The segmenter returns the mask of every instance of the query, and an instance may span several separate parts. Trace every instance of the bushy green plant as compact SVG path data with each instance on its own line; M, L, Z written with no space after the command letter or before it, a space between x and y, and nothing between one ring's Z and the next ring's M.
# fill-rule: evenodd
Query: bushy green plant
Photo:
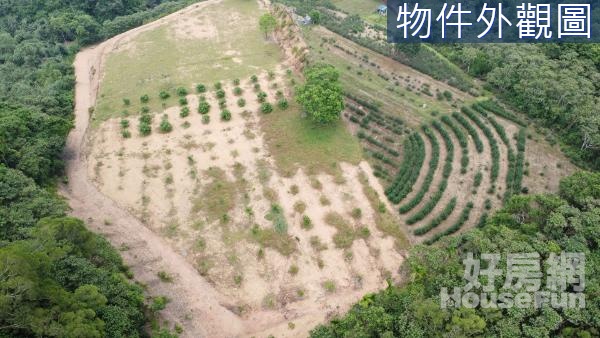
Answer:
M184 97L184 96L188 95L188 90L184 87L180 87L178 88L177 88L176 92L179 97Z
M453 197L443 210L433 219L426 225L416 229L414 235L421 236L427 233L433 229L437 227L449 217L455 209L457 201L457 197Z
M240 98L239 100L238 98L237 105L240 107L245 107L246 103L246 100L242 98Z
M182 106L184 106L188 104L188 101L186 97L180 97L179 100L179 104Z
M128 119L123 119L120 121L120 125L122 129L124 129L128 128L130 124Z
M127 138L126 139L131 137L131 132L128 130L122 130L121 133L123 138Z
M131 103L130 99L126 98L123 99L123 103L125 106L129 106Z
M235 86L239 86L240 84L240 80L241 79L237 78L233 80L233 85Z
M404 198L412 191L412 187L417 179L425 158L425 147L424 142L419 133L412 133L407 139L404 146L404 158L401 166L395 178L390 186L386 189L385 193L390 201L396 204L400 202ZM385 157L381 156L377 156L381 160L385 161Z
M277 104L280 109L282 110L286 110L289 106L289 104L287 100L285 99L280 99Z
M225 109L226 110L221 111L221 120L226 121L230 121L232 117L231 112L229 110Z
M256 75L252 75L251 78L251 82L255 83L258 82L258 77Z
M171 132L173 128L171 124L168 119L168 115L164 114L166 115L163 115L159 128L160 132L163 133L167 133Z
M210 122L210 116L208 115L203 115L202 118L202 123L205 124L209 124Z
M270 103L266 102L261 105L261 112L265 114L271 113L273 111L273 107Z
M197 84L196 87L196 92L199 93L205 93L206 91L206 86L203 84Z
M180 112L180 117L184 118L188 116L189 116L190 110L188 106L184 106L184 108L183 106Z
M216 92L216 97L220 99L225 97L226 94L224 90L222 89L218 89Z
M207 101L201 101L199 104L198 111L199 113L205 115L203 114L208 114L210 110L211 106L210 105Z
M216 82L214 85L215 90L217 90L217 91L222 89L222 85L221 82Z
M166 91L161 91L159 94L160 99L163 100L168 100L166 99L170 98L170 94Z
M258 102L261 103L265 102L267 97L267 94L263 91L262 91L257 94Z
M242 95L243 91L240 87L235 87L233 91L234 95L238 96Z
M150 112L150 108L146 106L142 106L144 107L141 107L141 112L142 114L146 114Z
M149 96L146 94L145 94L140 97L140 102L144 104L148 103L149 101Z

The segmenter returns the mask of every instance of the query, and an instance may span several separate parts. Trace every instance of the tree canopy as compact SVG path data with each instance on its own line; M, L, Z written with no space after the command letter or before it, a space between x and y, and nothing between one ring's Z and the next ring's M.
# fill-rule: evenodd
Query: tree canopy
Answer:
M383 291L366 296L345 315L334 319L328 324L317 327L311 333L312 337L408 337L412 338L421 337L595 337L600 335L600 249L598 237L600 230L600 173L581 172L564 179L561 184L560 195L514 196L504 208L495 213L482 227L471 230L457 237L446 238L439 246L417 246L412 249L403 267L405 276L410 280L404 285L392 285ZM585 284L586 305L584 309L557 309L546 306L535 308L484 309L477 307L473 309L465 307L442 309L440 305L440 295L441 287L465 286L463 259L468 251L478 255L485 253L510 253L537 252L543 260L548 258L551 253L580 252L585 254L586 265ZM499 264L503 274L497 278L502 282L506 276L506 265ZM475 289L476 294L482 291L480 286Z
M341 111L344 109L344 102L343 91L339 79L339 73L333 66L324 64L317 64L305 70L306 83L298 88L296 95L296 99L303 107L310 119L318 123L330 123L339 120Z
M267 38L269 33L271 33L275 28L277 24L275 17L269 13L265 13L260 17L259 22L259 26L260 30L264 32L265 36L265 38Z

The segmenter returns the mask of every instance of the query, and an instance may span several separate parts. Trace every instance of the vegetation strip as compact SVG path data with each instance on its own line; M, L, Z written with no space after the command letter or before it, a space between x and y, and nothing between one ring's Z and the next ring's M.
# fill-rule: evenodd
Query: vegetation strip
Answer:
M452 115L467 131L473 140L475 144L477 152L482 153L484 148L483 143L480 138L476 130L471 124L470 122L457 112L453 112Z
M386 195L393 203L397 204L412 191L412 187L417 179L425 157L425 151L424 142L419 133L413 133L409 139L412 140L409 144L411 144L410 148L406 149L405 158L401 170L392 184L386 191Z
M425 240L425 244L430 245L436 242L443 237L453 234L460 230L460 229L466 222L469 218L471 211L474 206L472 202L468 202L467 204L461 213L459 219L451 226L442 232L435 235L426 241Z
M491 130L477 115L473 110L465 106L461 108L462 112L466 115L481 129L488 140L491 150L492 161L492 165L490 175L492 184L496 182L499 174L500 162L500 153L498 145L496 140Z
M429 166L428 170L427 175L419 191L410 201L403 205L399 208L399 212L403 214L407 213L420 203L425 195L429 189L433 180L434 174L437 167L438 166L440 149L439 144L435 135L429 127L423 126L423 131L428 138L431 144L432 149L431 158L429 162Z
M469 162L468 144L468 140L466 136L463 132L461 128L457 125L453 121L449 116L445 115L446 116L442 116L441 121L448 126L449 126L457 138L461 147L462 151L461 162L461 174L466 174Z
M431 213L441 199L447 187L448 182L448 178L452 170L452 166L454 150L454 146L451 139L448 134L439 122L434 121L432 125L440 132L444 140L447 150L447 154L443 171L443 180L439 183L437 192L432 195L430 199L420 210L406 220L408 225L411 225L422 220Z
M457 197L453 197L450 201L440 213L432 220L426 225L416 229L414 232L415 235L421 236L427 233L433 229L437 227L449 217L455 209L457 201Z

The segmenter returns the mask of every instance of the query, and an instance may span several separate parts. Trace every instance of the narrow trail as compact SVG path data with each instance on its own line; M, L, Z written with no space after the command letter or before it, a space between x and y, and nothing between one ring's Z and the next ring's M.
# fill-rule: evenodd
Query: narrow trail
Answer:
M196 4L154 22L119 35L98 45L82 50L77 56L74 63L76 78L75 109L75 127L69 135L64 154L68 184L60 188L61 194L67 198L72 209L71 214L86 221L91 230L103 235L116 247L129 248L122 252L123 259L131 269L137 281L147 286L147 291L151 296L166 295L171 301L165 310L161 312L161 316L172 324L177 322L184 328L183 337L234 337L242 335L244 327L243 321L224 306L221 297L207 281L199 275L195 268L176 252L160 237L144 226L140 221L98 190L88 177L86 154L86 138L90 120L89 108L95 105L104 57L120 42L175 18L185 12L194 10L220 0L211 0ZM161 283L156 275L161 269L175 276L173 283ZM107 219L111 220L112 225L104 225Z

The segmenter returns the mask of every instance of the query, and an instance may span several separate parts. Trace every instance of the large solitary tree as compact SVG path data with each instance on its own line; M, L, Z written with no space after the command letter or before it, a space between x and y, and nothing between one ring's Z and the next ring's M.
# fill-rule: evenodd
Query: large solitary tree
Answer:
M330 123L339 119L341 112L344 108L343 92L339 79L339 73L333 66L325 64L318 64L309 68L305 71L306 83L299 88L297 92L297 101L301 104L308 115L314 122L321 123Z

